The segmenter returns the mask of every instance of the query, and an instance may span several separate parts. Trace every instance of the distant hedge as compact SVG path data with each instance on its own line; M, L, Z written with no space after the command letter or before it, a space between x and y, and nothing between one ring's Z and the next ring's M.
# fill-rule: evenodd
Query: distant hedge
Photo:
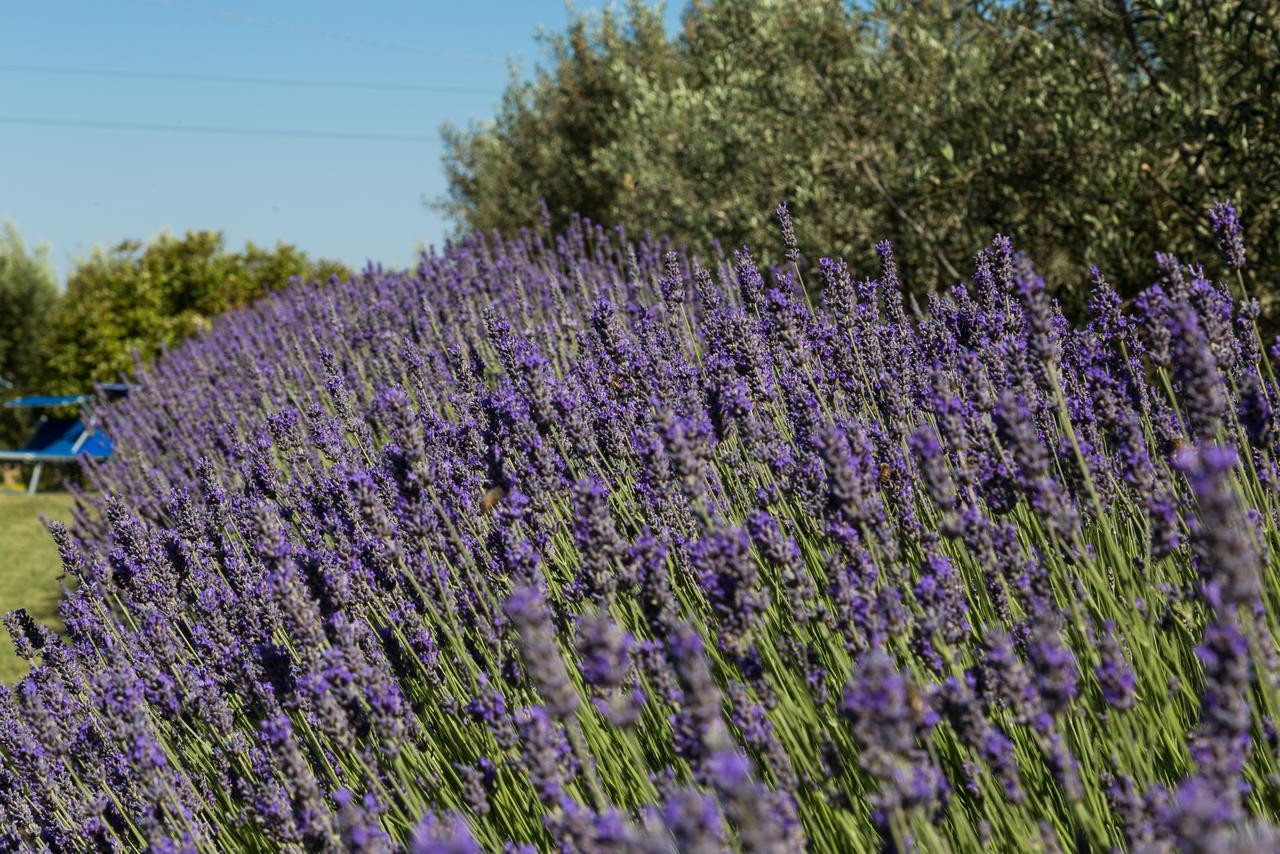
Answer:
M58 299L58 290L43 249L28 250L15 228L7 222L0 231L0 380L0 400L28 389L41 373L40 337L44 326ZM24 426L14 412L0 408L0 446L7 446L21 435Z
M1025 0L1021 2L875 2L867 9L832 0L693 0L674 39L666 34L661 10L630 2L622 13L576 18L563 34L549 38L547 63L528 81L513 80L492 123L446 129L449 194L437 203L463 228L515 230L529 222L541 197L554 228L566 225L573 210L605 223L623 222L702 247L715 236L730 244L777 245L767 213L780 198L787 198L809 244L863 259L874 240L893 235L908 284L920 288L958 279L971 249L997 232L1011 234L1062 290L1068 309L1080 307L1089 264L1098 264L1128 295L1147 284L1154 251L1210 245L1207 203L1230 197L1241 211L1250 246L1249 273L1253 281L1280 281L1280 7L1270 0Z
M84 390L91 382L111 380L134 369L138 359L149 360L163 349L207 327L216 315L249 303L267 292L286 286L293 277L324 280L333 275L348 278L351 272L336 262L310 259L297 248L280 242L271 250L250 243L240 252L227 251L220 231L190 231L181 237L164 234L148 242L128 240L109 250L98 250L70 273L65 294L56 307L42 343L45 360L43 380L47 388L66 391Z

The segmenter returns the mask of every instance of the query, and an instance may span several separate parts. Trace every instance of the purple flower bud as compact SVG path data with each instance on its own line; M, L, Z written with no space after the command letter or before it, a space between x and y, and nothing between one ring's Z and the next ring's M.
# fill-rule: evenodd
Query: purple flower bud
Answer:
M409 847L411 854L483 854L483 849L475 839L462 816L456 813L446 814L443 818L432 812L428 812L415 828Z
M1197 499L1197 512L1192 529L1196 565L1204 584L1206 597L1213 607L1229 610L1242 605L1251 605L1257 600L1260 590L1258 559L1251 540L1250 529L1231 484L1230 474L1237 462L1236 453L1230 449L1208 446L1196 451L1185 451L1176 461L1179 469L1188 476Z
M1211 623L1206 627L1204 640L1196 651L1206 671L1199 726L1191 745L1191 751L1201 775L1230 788L1238 778L1251 752L1251 711L1248 697L1252 681L1248 643L1232 619Z
M730 825L743 851L776 854L803 849L803 843L794 801L788 792L767 790L752 778L749 761L740 752L727 750L713 754L708 763L708 773Z
M559 803L565 787L571 778L573 765L570 746L563 732L543 707L535 706L522 709L517 712L515 719L521 742L521 765L542 802L549 806Z
M751 633L769 602L768 594L759 583L759 567L750 552L750 539L741 529L720 530L709 534L695 545L691 555L701 585L715 616L716 633L721 647L737 656L745 655L750 644Z
M936 430L926 423L908 437L908 444L917 463L918 469L930 497L942 512L952 511L957 505L956 491L947 468L947 461L939 442Z
M780 228L786 259L794 264L799 262L799 255L798 244L791 215L788 206L788 202L784 200L778 206L775 212Z
M1243 231L1237 211L1231 202L1223 201L1215 204L1208 211L1211 227L1221 253L1228 266L1233 269L1242 268L1245 264L1245 248L1243 238Z
M702 641L696 630L687 624L678 624L667 639L667 656L670 667L675 671L681 694L679 709L672 721L676 753L699 769L699 774L705 774L704 764L710 756L724 744L727 738L721 712L721 695L708 666Z
M898 671L887 654L877 649L862 657L846 690L840 708L842 717L849 723L854 738L860 750L859 762L866 771L882 783L878 803L884 808L937 805L946 792L946 781L921 746L936 722L936 714L917 686Z
M1217 359L1194 308L1183 298L1172 303L1166 315L1166 322L1173 350L1174 379L1181 394L1178 402L1187 420L1190 435L1207 440L1212 439L1227 410L1227 402L1223 392L1223 380Z
M927 624L936 629L948 643L957 643L969 632L968 605L965 596L964 581L949 559L940 554L930 553L922 563L914 592L917 600L924 611Z
M785 534L776 519L768 513L761 511L750 516L745 522L753 543L765 559L778 567L788 606L793 617L802 624L809 623L822 612L823 606L818 600L816 585L806 566L795 539Z
M1223 786L1220 780L1200 775L1194 775L1184 781L1168 801L1157 806L1155 822L1162 835L1174 842L1178 850L1204 853L1237 850L1232 843L1233 831L1241 825L1244 817L1237 792L1233 792L1230 786Z
M506 602L505 610L519 634L524 660L528 674L547 704L547 711L557 719L564 719L573 715L579 704L579 695L569 679L555 636L550 613L540 590L532 586L516 588Z
M575 488L575 518L573 527L574 541L582 557L582 564L577 576L577 581L585 593L599 603L609 603L618 587L617 569L619 561L624 557L626 545L619 534L610 510L607 490L603 482L593 478L580 481Z
M634 644L633 638L614 623L606 613L598 612L585 615L579 620L575 645L579 660L579 668L585 684L605 696L621 687L627 676L630 666L631 651Z
M687 790L680 790L668 796L661 807L661 819L671 836L677 851L693 854L720 854L724 849L723 822L714 797Z
M1099 662L1094 668L1103 700L1110 706L1120 711L1124 711L1133 707L1134 701L1135 678L1133 670L1126 659L1115 634L1113 621L1108 620L1098 641Z

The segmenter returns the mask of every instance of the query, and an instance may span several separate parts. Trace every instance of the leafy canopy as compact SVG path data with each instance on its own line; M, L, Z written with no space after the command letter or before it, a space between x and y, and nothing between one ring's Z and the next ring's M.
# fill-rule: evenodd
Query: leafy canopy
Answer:
M138 359L149 360L163 349L209 326L215 316L249 303L295 278L324 280L332 275L349 276L349 271L333 261L313 261L295 247L280 242L271 250L250 243L240 252L227 252L221 232L191 231L180 237L164 234L145 244L135 240L126 241L109 250L97 250L70 274L65 295L54 314L44 346L47 357L47 381L52 388L68 391L82 390L91 382L112 380L134 369Z
M40 350L40 337L58 298L58 291L43 249L28 251L16 230L11 224L6 223L0 231L0 375L12 388L0 383L0 399L32 389L41 372L43 362ZM0 409L0 444L8 445L20 436L23 426L14 412Z
M29 252L14 227L7 222L0 231L0 376L19 389L28 388L39 373L41 362L38 343L44 324L58 299L58 290L43 248Z
M623 11L575 19L565 33L549 38L546 63L527 82L513 77L494 121L465 128L445 127L448 197L437 202L461 228L515 230L529 223L544 198L554 227L563 227L575 210L599 222L666 232L681 242L776 245L768 210L785 197L810 244L858 258L885 236L894 238L908 283L934 285L959 278L971 248L998 232L1011 234L1053 280L1084 281L1086 264L1096 264L1128 294L1146 284L1152 253L1173 246L1208 246L1207 206L1227 197L1241 210L1250 249L1249 276L1274 282L1280 259L1280 13L1273 0L1023 0L1012 2L921 0L853 4L828 0L692 0L676 37L667 37L660 10L632 1Z

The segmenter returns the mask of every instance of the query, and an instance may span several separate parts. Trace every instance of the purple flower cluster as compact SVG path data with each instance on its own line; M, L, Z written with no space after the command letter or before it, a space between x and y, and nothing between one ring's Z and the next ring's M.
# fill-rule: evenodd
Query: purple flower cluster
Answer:
M820 292L806 294L794 225L785 204L777 210L787 265L761 268L746 250L698 258L580 220L563 235L471 236L399 273L372 266L350 281L298 286L229 316L140 375L141 391L103 412L121 453L89 468L75 526L53 528L67 577L59 634L15 611L4 623L31 673L0 692L0 849L623 851L975 850L985 845L1210 850L1228 840L1272 839L1280 771L1263 742L1280 707L1279 592L1270 562L1280 529L1278 388L1253 326L1256 313L1198 267L1158 258L1152 287L1127 306L1095 272L1086 320L1069 323L1045 283L1005 237L977 253L972 278L908 307L887 241L875 277L857 280L841 260L819 259ZM1211 215L1232 267L1244 262L1238 220L1227 206Z

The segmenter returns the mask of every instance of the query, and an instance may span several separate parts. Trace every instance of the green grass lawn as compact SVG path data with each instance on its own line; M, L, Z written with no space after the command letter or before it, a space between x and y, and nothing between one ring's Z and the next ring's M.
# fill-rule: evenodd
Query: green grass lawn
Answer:
M57 579L61 569L55 544L39 518L42 514L51 519L70 520L73 498L65 493L50 493L31 496L0 493L0 614L18 608L26 608L37 620L57 627L56 613L60 592ZM12 681L26 673L26 664L15 655L7 632L0 630L0 680Z

